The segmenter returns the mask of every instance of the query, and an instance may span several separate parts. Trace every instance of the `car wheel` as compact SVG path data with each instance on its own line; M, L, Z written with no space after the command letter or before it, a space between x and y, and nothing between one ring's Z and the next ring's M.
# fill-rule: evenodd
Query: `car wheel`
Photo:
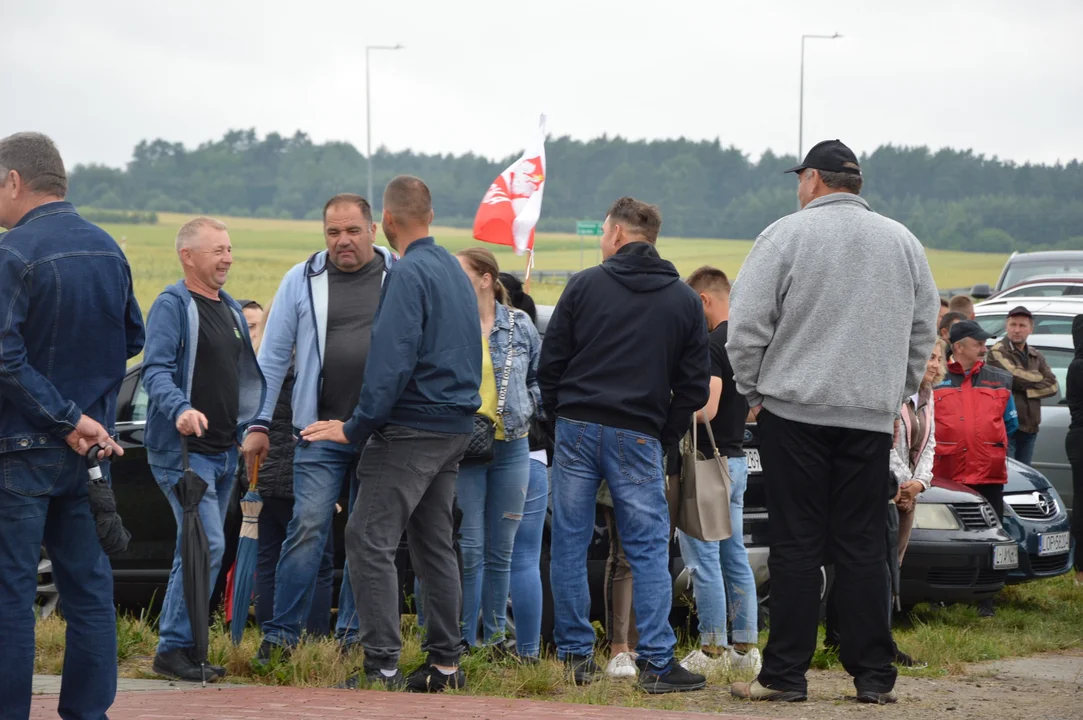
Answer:
M35 603L35 611L39 618L47 618L58 610L60 598L53 577L52 563L43 546L41 550L37 573L37 583Z

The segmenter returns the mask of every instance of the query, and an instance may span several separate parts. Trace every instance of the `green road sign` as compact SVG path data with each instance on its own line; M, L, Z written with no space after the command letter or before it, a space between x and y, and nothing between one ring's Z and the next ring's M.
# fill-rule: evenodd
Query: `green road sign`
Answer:
M599 236L603 234L602 229L602 223L598 222L582 221L578 221L576 224L576 233L579 235Z

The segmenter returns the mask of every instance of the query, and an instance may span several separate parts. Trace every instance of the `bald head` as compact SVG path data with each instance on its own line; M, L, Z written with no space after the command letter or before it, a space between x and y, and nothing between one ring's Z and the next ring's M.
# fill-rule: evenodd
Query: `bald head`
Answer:
M429 234L429 227L433 219L431 195L425 183L417 177L402 175L393 179L386 187L383 200L383 214L382 223L384 234L395 249L401 253L412 241Z

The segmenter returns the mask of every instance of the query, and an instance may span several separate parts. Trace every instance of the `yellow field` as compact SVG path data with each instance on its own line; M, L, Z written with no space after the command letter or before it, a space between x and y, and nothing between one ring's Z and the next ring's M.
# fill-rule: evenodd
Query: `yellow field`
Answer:
M234 297L254 299L264 304L271 299L283 275L290 267L324 246L321 222L240 218L222 218L229 226L234 249L234 264L226 290ZM162 287L179 279L180 269L174 250L174 239L177 228L190 216L160 213L158 225L108 225L104 226L124 247L132 267L137 297L145 313ZM752 245L751 241L672 238L662 238L657 245L662 256L672 261L684 276L703 264L713 264L734 277ZM929 259L938 286L945 288L966 287L979 282L995 282L1007 256L930 250ZM581 260L579 238L569 234L540 234L536 240L535 271L579 270ZM438 227L432 230L438 241L453 252L478 243L472 239L470 230ZM532 289L536 301L542 304L554 304L562 290L561 285L535 282ZM525 264L525 257L516 257L510 249L488 245L497 255L503 270L522 270ZM588 266L598 262L597 239L588 237L583 262Z

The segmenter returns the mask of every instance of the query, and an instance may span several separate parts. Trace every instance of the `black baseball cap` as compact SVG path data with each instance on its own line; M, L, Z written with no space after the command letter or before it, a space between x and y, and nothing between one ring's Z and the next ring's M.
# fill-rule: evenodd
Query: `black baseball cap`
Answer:
M972 338L981 342L987 341L994 336L985 331L977 322L969 320L964 320L958 322L951 326L950 333L950 342L954 344L966 338Z
M1022 306L1017 306L1008 313L1008 317L1025 316L1033 320L1033 314L1026 307Z
M856 156L853 151L839 140L825 140L812 147L808 152L803 163L785 171L785 173L799 173L806 169L814 169L822 171L852 174L860 176L861 172Z

